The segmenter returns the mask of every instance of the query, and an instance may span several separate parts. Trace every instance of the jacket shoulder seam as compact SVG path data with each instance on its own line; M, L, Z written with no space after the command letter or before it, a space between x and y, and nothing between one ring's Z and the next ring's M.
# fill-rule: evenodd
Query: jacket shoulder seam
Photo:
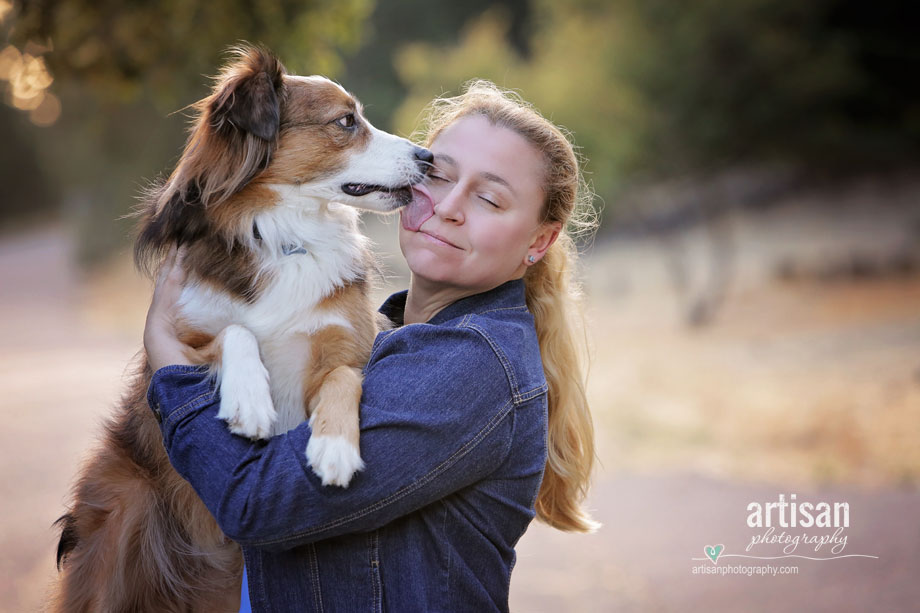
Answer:
M472 320L472 316L468 315L458 325L458 327L464 327L475 331L488 343L491 349L501 363L511 388L512 398L516 404L520 395L519 386L512 367L510 360L500 346L492 338L487 331Z
M498 307L491 309L485 310L478 313L479 314L484 314L503 311L528 311L526 305L519 305L511 307Z
M484 329L473 321L469 314L460 323L457 327L464 327L476 331L488 344L502 365L509 383L513 397L518 397L518 385L510 361L505 353Z

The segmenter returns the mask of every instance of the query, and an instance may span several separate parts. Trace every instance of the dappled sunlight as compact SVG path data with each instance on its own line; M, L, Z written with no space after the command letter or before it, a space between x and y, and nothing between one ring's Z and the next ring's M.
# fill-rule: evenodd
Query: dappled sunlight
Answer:
M0 81L5 81L7 85L8 103L19 110L27 111L32 124L48 127L56 122L61 112L61 101L49 89L54 81L42 56L35 56L28 52L22 52L13 45L7 45L0 53Z

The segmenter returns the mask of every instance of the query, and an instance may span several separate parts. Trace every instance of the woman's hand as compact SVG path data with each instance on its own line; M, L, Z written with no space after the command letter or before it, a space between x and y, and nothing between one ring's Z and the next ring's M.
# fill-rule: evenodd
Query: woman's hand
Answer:
M152 300L146 319L144 334L144 344L148 361L153 371L171 364L191 364L186 355L187 346L178 337L176 322L178 314L178 302L185 279L185 272L182 266L182 258L184 254L184 248L179 249L173 247L162 265L157 278Z

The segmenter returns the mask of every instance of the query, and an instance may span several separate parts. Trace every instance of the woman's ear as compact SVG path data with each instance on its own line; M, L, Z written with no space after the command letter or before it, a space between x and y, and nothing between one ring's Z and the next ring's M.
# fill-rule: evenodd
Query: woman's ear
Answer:
M526 258L526 262L529 266L535 263L544 256L546 252L558 237L562 227L561 222L548 222L541 225L537 233L528 248Z

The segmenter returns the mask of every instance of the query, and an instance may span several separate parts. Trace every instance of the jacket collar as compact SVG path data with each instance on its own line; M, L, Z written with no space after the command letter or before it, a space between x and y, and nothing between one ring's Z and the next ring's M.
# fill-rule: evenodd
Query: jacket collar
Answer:
M526 305L525 298L525 287L523 279L514 279L485 292L462 298L446 306L432 317L427 323L432 324L439 324L469 314L477 314L494 309L522 307ZM407 289L392 294L378 310L397 326L402 326L404 322L404 314L407 297Z

